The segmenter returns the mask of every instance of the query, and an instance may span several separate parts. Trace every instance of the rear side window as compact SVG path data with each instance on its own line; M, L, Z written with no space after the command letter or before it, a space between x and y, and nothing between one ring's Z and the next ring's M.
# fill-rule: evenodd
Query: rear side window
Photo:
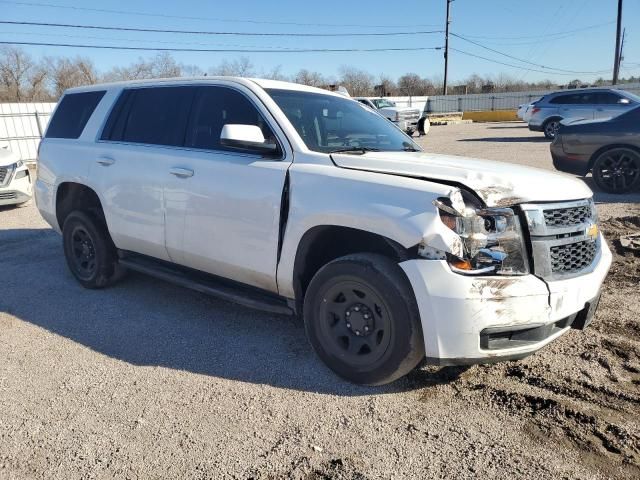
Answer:
M66 94L63 98L54 115L51 120L46 133L46 138L60 138L75 139L79 138L93 112L105 93L105 91L92 91L89 92Z
M595 97L595 93L574 93L576 94L571 94L559 96L552 99L549 103L556 104L581 105L591 105L596 103Z
M129 90L124 91L116 103L108 120L102 136L102 140L122 141L126 142L172 146L183 146L187 122L195 89L194 87L155 87Z
M205 149L227 149L220 145L220 136L223 126L227 124L234 124L255 125L260 127L266 140L276 142L275 136L260 113L250 100L241 93L229 88L213 86L198 88L198 92L195 98L187 131L185 146L192 148Z

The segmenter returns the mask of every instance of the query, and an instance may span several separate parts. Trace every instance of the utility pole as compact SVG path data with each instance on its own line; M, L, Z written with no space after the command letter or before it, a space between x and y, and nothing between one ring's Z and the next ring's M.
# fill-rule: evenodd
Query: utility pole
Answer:
M444 64L444 74L443 91L443 95L447 95L448 66L449 48L449 37L450 15L450 5L453 0L447 0L446 13L445 38Z
M616 39L615 56L614 63L612 84L616 85L618 81L620 61L621 47L621 35L622 13L623 0L618 0L617 20Z

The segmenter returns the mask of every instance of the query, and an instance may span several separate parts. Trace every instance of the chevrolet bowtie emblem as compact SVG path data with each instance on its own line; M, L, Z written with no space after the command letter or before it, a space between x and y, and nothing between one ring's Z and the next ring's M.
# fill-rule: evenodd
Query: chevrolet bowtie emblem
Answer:
M596 224L592 224L587 230L586 233L590 238L595 239L598 237L599 229L597 225Z

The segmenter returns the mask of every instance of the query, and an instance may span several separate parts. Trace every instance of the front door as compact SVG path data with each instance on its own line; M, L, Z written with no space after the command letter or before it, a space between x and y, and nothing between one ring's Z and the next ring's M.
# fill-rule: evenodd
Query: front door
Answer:
M284 150L284 142L278 141L274 132L277 128L265 108L259 108L250 91L224 86L202 86L197 88L185 137L185 147L172 166L171 178L165 190L167 247L173 260L186 266L240 282L277 292L276 275L281 199L287 171L293 155ZM266 157L244 151L230 149L220 145L220 133L225 124L259 125L266 139L272 137L281 145L281 153L276 157ZM284 138L278 128L278 137Z

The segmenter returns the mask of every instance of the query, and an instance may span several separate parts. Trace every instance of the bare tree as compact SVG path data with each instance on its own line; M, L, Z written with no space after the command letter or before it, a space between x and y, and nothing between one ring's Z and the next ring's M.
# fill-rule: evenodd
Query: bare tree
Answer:
M154 78L166 78L179 77L181 74L181 67L167 51L159 54L152 58L147 60L141 58L136 62L127 67L115 67L104 76L104 80L109 81L130 80L134 80Z
M262 73L260 77L267 79L285 81L290 80L282 71L282 65L277 65L270 70Z
M13 47L5 47L0 50L0 98L6 101L22 102L29 99L30 78L33 73L36 66L32 58L25 52L21 49ZM38 72L38 77L40 76L40 72Z
M395 82L392 78L385 74L381 74L378 81L378 85L375 86L377 90L375 94L383 96L393 96L397 94L397 87Z
M421 95L425 95L425 87L423 79L417 74L413 73L409 73L402 76L398 79L398 88L402 94L410 96Z
M220 64L212 69L211 73L215 75L249 77L254 75L254 66L248 57L243 56L233 61L225 60Z
M340 76L339 83L347 89L352 96L367 96L373 94L373 76L368 72L349 66L342 66L340 69Z
M316 87L320 87L328 83L325 79L321 73L305 69L301 69L294 77L293 82L304 85Z
M66 89L78 86L93 84L97 83L97 74L94 66L91 60L84 58L78 57L74 59L64 58L58 58L54 59L50 58L45 60L49 74L52 92L57 99Z

